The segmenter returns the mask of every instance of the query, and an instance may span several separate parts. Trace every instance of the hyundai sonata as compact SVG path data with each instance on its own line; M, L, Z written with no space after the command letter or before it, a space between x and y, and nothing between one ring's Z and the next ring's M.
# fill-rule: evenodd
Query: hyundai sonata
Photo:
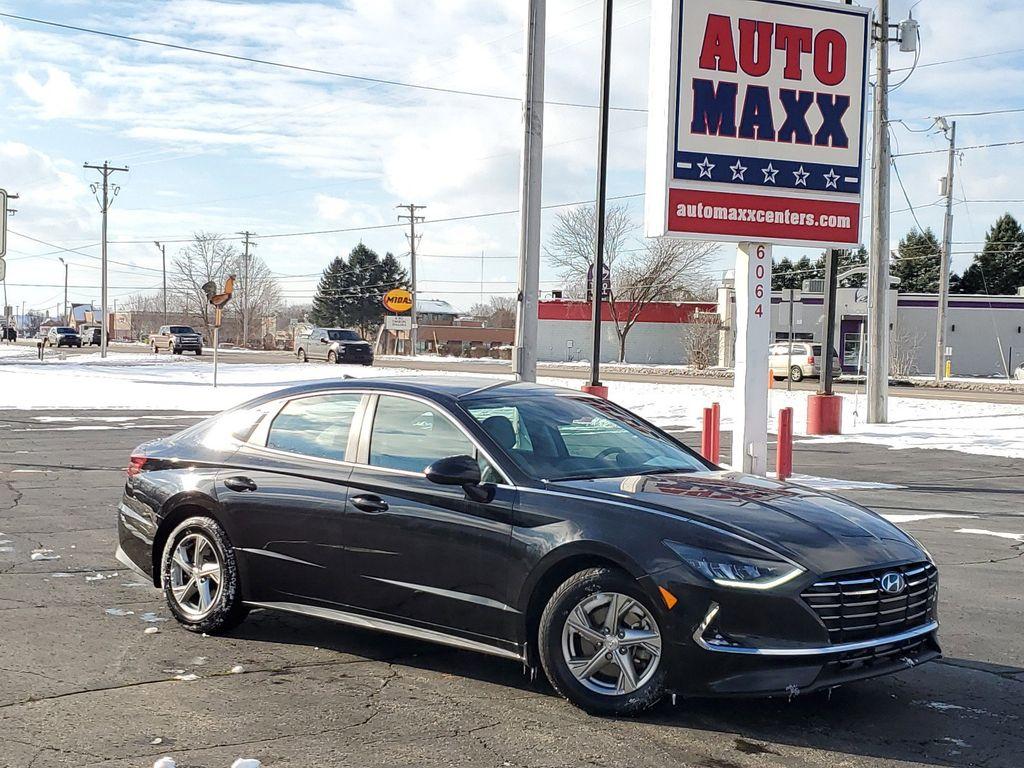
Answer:
M670 693L688 695L791 695L897 671L937 657L937 570L927 552L907 534L867 509L827 494L717 468L653 425L608 401L585 394L531 384L454 377L319 382L265 395L170 437L141 445L131 457L119 513L118 560L145 573L163 592L172 615L189 631L226 633L254 608L284 611L488 653L542 668L555 689L574 704L597 714L636 714Z

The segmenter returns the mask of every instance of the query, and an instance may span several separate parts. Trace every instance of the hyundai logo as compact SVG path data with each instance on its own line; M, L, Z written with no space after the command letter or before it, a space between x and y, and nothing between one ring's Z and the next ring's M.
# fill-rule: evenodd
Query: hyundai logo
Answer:
M880 586L883 591L890 594L900 594L906 587L906 580L902 573L896 572L887 572L880 577Z

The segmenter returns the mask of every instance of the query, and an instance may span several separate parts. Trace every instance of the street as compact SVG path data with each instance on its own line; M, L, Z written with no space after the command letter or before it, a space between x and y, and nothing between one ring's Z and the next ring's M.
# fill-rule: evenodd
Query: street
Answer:
M1024 484L1017 459L909 449L896 452L874 445L797 443L794 468L804 475L894 486L835 491L892 517L929 548L940 568L941 661L889 677L789 700L678 700L634 721L591 718L555 696L545 682L529 680L515 663L299 617L257 611L227 637L198 637L175 626L158 591L114 560L116 510L129 451L138 443L179 430L199 418L185 411L0 411L0 639L0 765L17 768L149 766L163 754L190 768L227 766L238 757L255 757L276 767L454 764L490 766L700 766L704 768L821 768L875 766L1019 766L1024 744L1020 726L1024 644L1019 622L1024 604L1024 512L1020 505ZM694 446L700 435L687 431L680 436Z
M949 390L901 385L889 386L891 396L931 399L954 399L975 402L1018 404L1024 403L1024 386L1015 386L1010 390L999 389L1006 381L993 378L991 388ZM375 364L380 367L410 369L420 371L456 371L484 374L507 374L512 370L510 361L459 358L413 359L394 356L377 358ZM606 364L602 371L602 380L670 384L699 384L711 386L732 387L732 377L689 376L635 367L631 372L613 364ZM287 351L253 351L230 349L221 351L218 362L233 364L267 364L298 363L295 355ZM589 368L584 366L542 362L537 365L539 373L584 381L589 378ZM45 350L46 357L69 358L98 354L98 347L66 348ZM114 343L108 347L109 355L149 353L149 348L143 345ZM838 394L864 393L864 383L836 382L834 388ZM818 390L818 381L813 379L788 383L794 391L813 392ZM195 358L190 354L184 357L212 364L212 350L205 350L202 356ZM774 381L777 389L787 389L787 380ZM18 341L19 346L34 346L34 340ZM166 359L168 354L161 354L156 359ZM310 365L326 365L311 361Z

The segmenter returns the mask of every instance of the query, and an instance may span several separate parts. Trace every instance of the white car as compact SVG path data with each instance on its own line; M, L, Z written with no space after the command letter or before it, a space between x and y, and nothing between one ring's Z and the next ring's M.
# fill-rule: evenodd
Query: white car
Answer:
M1024 381L1024 363L1020 363L1015 370L1014 374L1014 378L1020 381Z
M817 343L794 341L790 352L790 343L786 342L773 344L769 351L769 365L772 376L776 378L790 378L794 381L800 381L807 377L819 378L825 363L822 354L822 345ZM837 353L833 349L833 378L837 378L841 373L841 364Z

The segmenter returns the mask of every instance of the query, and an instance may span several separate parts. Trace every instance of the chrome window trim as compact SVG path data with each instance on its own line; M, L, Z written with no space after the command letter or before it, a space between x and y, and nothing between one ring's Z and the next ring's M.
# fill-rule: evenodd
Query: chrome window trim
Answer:
M422 628L394 621L329 608L290 602L267 602L245 601L245 605L294 613L326 619L344 624L437 643L461 649L474 651L518 661L526 660L523 654L483 642L464 638L436 630Z
M782 657L822 656L866 649L896 643L932 633L940 626L936 620L921 626L893 635L884 637L820 647L798 648L765 648L742 646L718 645L705 640L703 635L719 611L720 606L713 602L707 614L693 634L693 639L700 648L709 652Z

